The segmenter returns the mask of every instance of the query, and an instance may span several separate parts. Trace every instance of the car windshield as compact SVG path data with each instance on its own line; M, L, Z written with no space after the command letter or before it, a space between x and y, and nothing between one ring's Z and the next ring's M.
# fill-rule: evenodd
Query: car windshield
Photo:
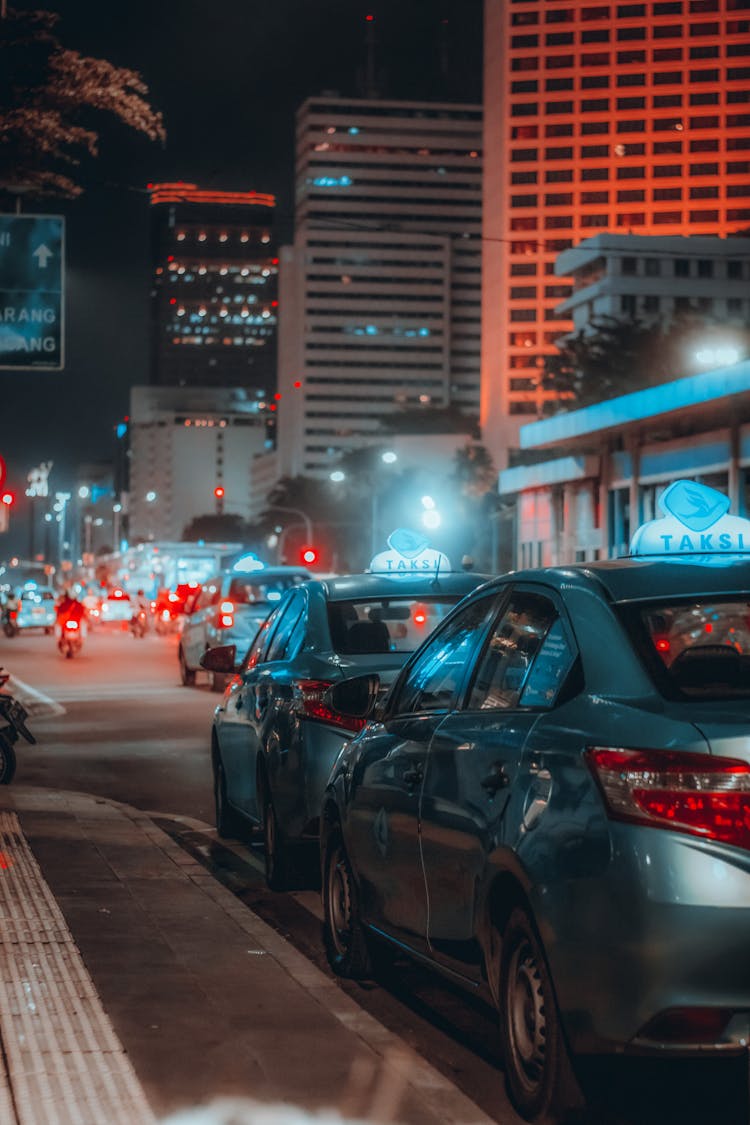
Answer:
M666 602L641 607L639 613L641 625L645 628L650 659L657 669L657 673L672 693L675 689L682 695L704 699L750 698L750 602L745 598L724 597L719 600L712 599Z
M310 575L294 574L270 576L266 580L259 574L253 577L234 578L231 582L228 597L236 605L274 604L279 601L283 592L304 582Z
M447 614L459 599L455 598L390 598L328 602L328 619L334 651L340 654L408 653L414 651Z

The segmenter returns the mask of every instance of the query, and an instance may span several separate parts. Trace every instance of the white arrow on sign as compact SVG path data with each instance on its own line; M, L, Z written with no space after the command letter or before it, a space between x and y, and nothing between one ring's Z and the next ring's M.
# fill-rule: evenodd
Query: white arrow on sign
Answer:
M36 250L32 252L32 256L37 259L37 263L40 268L46 268L50 258L54 256L53 252L44 244L41 244Z

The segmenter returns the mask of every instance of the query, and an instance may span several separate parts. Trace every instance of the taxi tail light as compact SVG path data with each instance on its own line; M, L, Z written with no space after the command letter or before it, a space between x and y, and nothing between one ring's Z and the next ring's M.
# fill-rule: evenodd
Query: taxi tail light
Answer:
M689 752L590 747L584 753L601 790L611 818L699 836L750 850L750 765L739 760Z
M300 680L293 683L293 710L304 717L340 727L355 732L361 730L367 720L342 714L331 707L324 699L325 692L333 685L330 681L310 680Z
M231 628L234 624L234 613L235 607L232 601L223 601L220 605L219 626L222 628Z

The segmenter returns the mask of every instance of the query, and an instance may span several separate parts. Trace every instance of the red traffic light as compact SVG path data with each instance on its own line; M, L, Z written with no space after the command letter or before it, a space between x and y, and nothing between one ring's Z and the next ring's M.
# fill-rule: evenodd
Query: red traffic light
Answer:
M214 496L218 499L223 499L225 495L225 489L221 486L217 486L214 490Z
M9 507L14 503L14 495L10 492L4 492L0 498L3 504Z
M302 562L307 565L315 564L318 560L319 556L317 549L311 546L306 546L300 549L300 558Z

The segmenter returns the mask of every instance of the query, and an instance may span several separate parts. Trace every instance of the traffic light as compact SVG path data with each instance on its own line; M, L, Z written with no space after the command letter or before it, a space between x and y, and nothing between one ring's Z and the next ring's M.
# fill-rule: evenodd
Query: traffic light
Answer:
M313 565L318 562L319 556L318 550L314 547L310 545L305 545L300 550L300 561L305 565Z
M219 515L223 514L223 508L225 493L224 486L218 485L214 489L214 494L216 502L216 514Z

